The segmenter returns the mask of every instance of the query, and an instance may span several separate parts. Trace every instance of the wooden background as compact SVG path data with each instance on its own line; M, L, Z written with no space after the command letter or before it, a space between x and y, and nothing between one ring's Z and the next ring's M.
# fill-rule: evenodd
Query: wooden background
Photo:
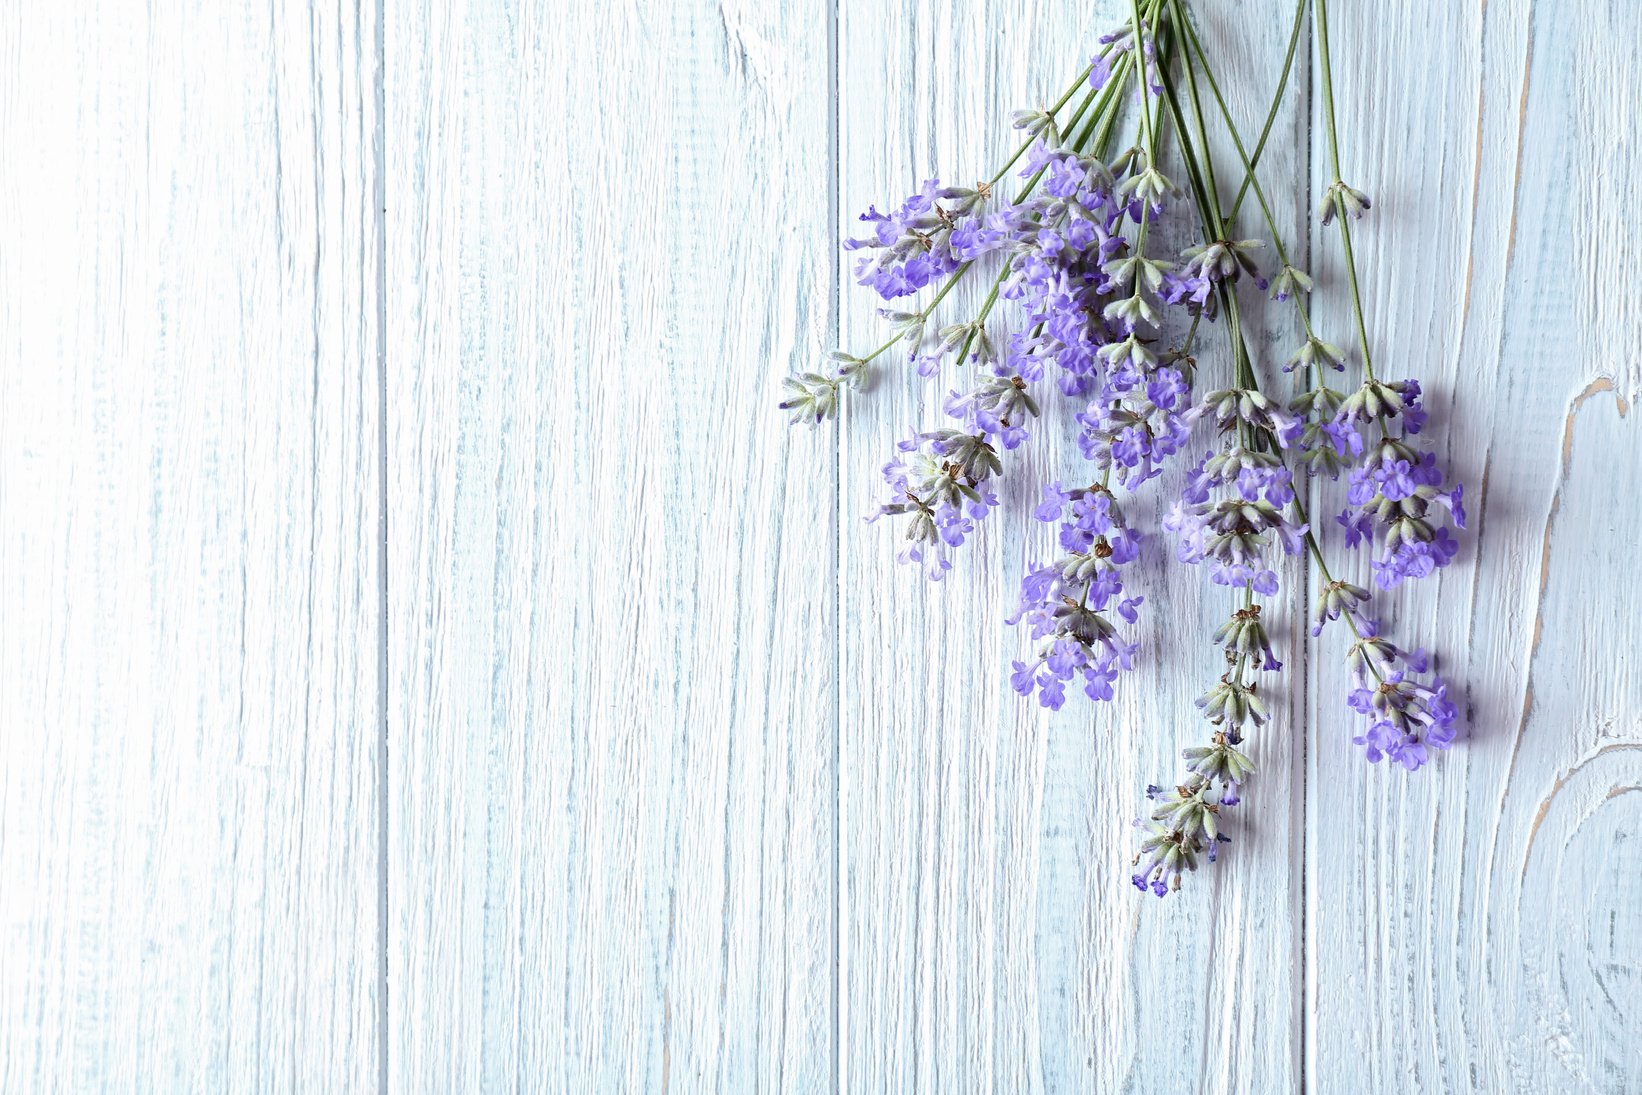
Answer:
M874 307L834 248L856 212L936 173L965 182L989 172L1007 146L1006 112L1058 92L1123 5L1017 0L606 0L7 2L0 11L0 1091L191 1091L1642 1091L1642 541L1641 259L1642 10L1625 0L1335 4L1346 174L1377 201L1359 233L1371 330L1386 374L1426 380L1445 457L1466 481L1474 527L1459 563L1387 609L1398 637L1431 647L1465 690L1467 741L1418 775L1366 766L1351 743L1337 633L1305 645L1298 565L1277 631L1290 660L1288 701L1252 746L1260 771L1225 859L1167 902L1139 898L1126 881L1141 787L1174 775L1224 599L1149 561L1146 661L1109 708L1042 713L1009 692L1006 668L1025 640L1001 624L1024 561L1044 548L1022 509L1038 482L1077 463L1063 430L1045 429L951 580L933 588L893 562L893 532L864 524L892 440L939 417L938 389L894 369L834 427L790 433L775 409L779 378L832 347L876 344ZM1287 35L1288 1L1196 2L1244 125L1262 112ZM1304 253L1323 161L1309 56L1271 146L1268 178L1310 180L1278 208ZM1337 249L1314 232L1320 324L1344 342ZM1136 501L1148 524L1175 480ZM1264 362L1290 340L1275 316Z

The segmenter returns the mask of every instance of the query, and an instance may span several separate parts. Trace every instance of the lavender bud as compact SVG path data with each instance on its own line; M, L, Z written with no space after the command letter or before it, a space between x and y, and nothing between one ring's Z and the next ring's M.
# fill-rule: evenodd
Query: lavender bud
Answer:
M927 317L923 312L911 313L888 309L879 309L877 314L890 322L892 333L896 334L903 341L915 346L922 341Z
M1309 275L1286 263L1272 280L1270 292L1272 298L1278 301L1285 301L1297 293L1310 293L1313 287L1313 282Z
M1236 804L1235 795L1223 797L1215 793L1209 780L1192 773L1184 783L1170 791L1163 791L1152 797L1159 804L1148 821L1136 820L1135 824L1145 831L1139 852L1133 861L1137 869L1130 881L1143 893L1149 891L1160 897L1179 889L1183 871L1196 869L1200 853L1213 862L1219 844L1228 839L1219 832L1221 807Z
M1215 734L1212 746L1189 748L1183 752L1188 770L1204 779L1228 787L1235 787L1246 781L1247 777L1254 771L1254 767L1245 754L1235 748L1227 734Z
M1226 727L1229 740L1235 742L1241 739L1241 728L1246 725L1260 726L1269 722L1269 712L1265 704L1256 694L1255 683L1243 684L1227 674L1212 688L1195 701L1207 720L1214 725Z
M1283 372L1292 372L1298 369L1307 369L1322 365L1326 365L1338 371L1344 369L1344 353L1337 347L1313 335L1293 354L1288 358L1283 368Z
M1371 207L1370 199L1364 194L1340 181L1336 181L1326 191L1318 210L1322 224L1326 226L1332 223L1336 216L1343 214L1348 215L1353 219L1360 219Z
M1011 113L1012 128L1026 132L1030 137L1042 139L1048 144L1057 146L1060 142L1060 132L1053 116L1046 109L1040 108L1033 110L1016 110Z

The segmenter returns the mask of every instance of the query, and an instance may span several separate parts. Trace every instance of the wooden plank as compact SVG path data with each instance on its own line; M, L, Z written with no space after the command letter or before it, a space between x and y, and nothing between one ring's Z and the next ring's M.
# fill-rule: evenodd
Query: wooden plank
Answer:
M1642 1049L1633 1035L1642 997L1642 928L1635 843L1642 821L1642 683L1631 654L1642 637L1634 559L1642 468L1636 347L1641 330L1631 278L1642 244L1632 206L1640 153L1628 137L1642 94L1633 55L1642 24L1635 6L1589 2L1549 5L1512 1L1399 10L1334 4L1346 172L1377 201L1359 234L1371 331L1393 376L1418 375L1432 394L1440 453L1473 493L1474 538L1455 566L1417 592L1390 597L1385 612L1401 641L1430 646L1465 693L1468 739L1425 772L1362 771L1332 657L1318 673L1308 841L1312 1084L1318 1090L1628 1091L1642 1086Z
M776 407L780 377L809 363L831 335L834 262L825 225L830 183L828 11L811 4L624 3L584 7L532 2L410 5L387 33L388 291L395 315L389 347L391 826L389 1086L457 1090L825 1089L832 1074L835 546L831 436L789 432Z
M841 877L845 879L840 1034L844 1087L857 1090L1288 1090L1296 1084L1300 1038L1299 727L1279 700L1276 722L1250 744L1260 768L1229 855L1165 903L1138 895L1128 880L1144 786L1179 778L1179 750L1207 738L1192 702L1221 671L1207 638L1233 607L1225 594L1176 564L1160 535L1140 568L1146 614L1143 668L1122 682L1116 704L1092 710L1079 696L1048 717L1008 688L1010 660L1024 656L1029 640L1003 626L1026 563L1050 548L1029 515L1043 481L1084 477L1065 411L1030 444L1000 493L1003 505L939 586L894 563L897 532L858 521L881 501L878 469L900 437L940 421L939 397L962 377L923 382L895 365L841 428ZM909 0L869 11L843 4L840 17L841 232L870 204L897 201L930 174L966 184L992 171L1010 149L1007 110L1053 98L1127 8L1120 2L1068 7L1006 0L960 8ZM1224 50L1220 73L1241 126L1258 128L1288 37L1287 4L1207 13L1203 31ZM1273 135L1269 179L1305 176L1303 72L1290 111ZM1303 572L1294 567L1274 632L1290 656L1289 699L1305 679L1295 614ZM867 290L847 287L841 318L849 345L870 348L883 338ZM1150 532L1182 484L1178 470L1135 495L1128 512ZM985 286L956 291L944 324L972 316ZM1206 384L1229 367L1218 329L1203 356ZM1282 213L1290 230L1302 222L1299 209Z
M347 3L220 5L198 0L157 5L6 4L0 28L0 436L0 960L0 1088L9 1091L361 1091L376 1083L378 1038L379 426L373 19Z

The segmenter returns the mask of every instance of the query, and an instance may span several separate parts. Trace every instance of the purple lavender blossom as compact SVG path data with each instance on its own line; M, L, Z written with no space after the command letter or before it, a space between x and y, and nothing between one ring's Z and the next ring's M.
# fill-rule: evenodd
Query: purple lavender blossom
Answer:
M942 406L948 415L959 420L968 432L981 435L1008 450L1017 448L1029 435L1022 423L1028 415L1035 417L1039 414L1038 405L1028 391L1026 381L1019 375L1005 375L1000 371L991 376L982 378L971 391L964 395L952 390Z
M898 556L900 562L920 565L930 580L939 582L951 568L950 550L961 546L998 501L987 485L1002 469L995 451L985 435L947 429L918 433L897 445L900 454L883 467L883 475L891 490L890 500L866 519L872 522L883 516L912 515L906 534L907 545Z
M990 196L990 187L942 188L938 179L929 179L893 213L881 213L873 206L858 219L872 227L865 237L847 239L843 245L846 250L865 249L876 253L863 256L856 267L857 283L871 287L886 301L910 295L955 271L962 262L1003 246L1007 238L1007 215L995 214L983 220L973 211Z
M1176 536L1179 560L1192 566L1208 560L1211 580L1217 584L1245 588L1268 597L1279 588L1271 548L1275 542L1286 555L1302 552L1308 526L1295 523L1285 513L1294 499L1291 474L1274 453L1254 450L1234 442L1220 452L1206 454L1189 476L1183 496L1163 520L1163 527Z
M1131 18L1115 30L1098 38L1102 49L1091 59L1089 86L1095 90L1101 89L1110 81L1119 58L1133 54L1136 41L1134 30L1134 22ZM1141 25L1141 38L1144 43L1143 51L1148 71L1155 69L1155 49L1154 28L1142 19ZM1147 83L1153 94L1161 94L1161 84L1156 76L1148 76Z
M1023 580L1019 610L1007 622L1027 622L1033 640L1043 642L1034 660L1013 662L1012 686L1023 696L1037 691L1040 705L1056 710L1064 703L1065 685L1081 678L1085 694L1092 700L1111 700L1117 674L1132 668L1136 645L1121 638L1112 615L1130 624L1136 623L1142 597L1128 596L1118 569L1138 557L1139 535L1126 527L1109 491L1099 486L1066 491L1057 482L1047 485L1034 517L1046 523L1059 523L1060 557L1048 565L1033 568Z
M1134 354L1108 370L1098 395L1075 420L1083 428L1078 438L1081 452L1103 472L1114 469L1119 482L1132 491L1161 472L1161 464L1188 444L1192 426L1200 412L1189 400L1192 362L1175 354L1160 362L1149 354Z
M1368 719L1368 725L1352 742L1364 746L1366 758L1373 764L1387 757L1412 772L1430 760L1430 749L1447 750L1457 737L1458 708L1447 696L1448 686L1440 676L1430 673L1429 660L1424 651L1406 652L1382 637L1376 621L1353 615L1353 623L1359 637L1347 653L1354 686L1347 698L1348 707Z
M1344 528L1347 546L1378 545L1373 567L1376 584L1383 589L1394 588L1405 580L1423 578L1450 564L1459 548L1448 527L1436 523L1444 510L1453 528L1464 529L1463 484L1444 491L1445 476L1432 453L1413 446L1406 439L1425 423L1418 382L1406 381L1390 385L1371 381L1342 405L1332 425L1335 430L1349 433L1349 450L1361 452L1361 462L1348 473L1348 508L1335 519ZM1378 421L1382 427L1382 439L1371 445L1362 445L1356 426ZM1404 437L1394 437L1384 430L1384 422L1395 414L1403 417Z
M1220 811L1239 802L1234 787L1218 792L1210 779L1194 772L1178 787L1167 790L1152 786L1146 796L1157 804L1149 819L1136 819L1135 826L1143 831L1141 847L1134 861L1137 870L1131 877L1132 884L1143 893L1150 891L1160 898L1179 888L1183 871L1196 870L1200 854L1210 862L1216 861L1218 845L1228 840L1220 831Z
M1009 342L1008 367L1032 382L1044 376L1046 364L1058 366L1061 391L1072 397L1097 390L1101 363L1120 365L1140 346L1138 328L1155 326L1160 320L1157 292L1165 267L1135 253L1121 230L1131 217L1145 215L1118 197L1119 191L1134 181L1123 160L1117 175L1097 157L1037 146L1029 155L1026 175L1044 171L1044 193L1019 208L1024 213L1012 244L1015 250L1002 291L1004 298L1018 302L1025 316L1022 326Z

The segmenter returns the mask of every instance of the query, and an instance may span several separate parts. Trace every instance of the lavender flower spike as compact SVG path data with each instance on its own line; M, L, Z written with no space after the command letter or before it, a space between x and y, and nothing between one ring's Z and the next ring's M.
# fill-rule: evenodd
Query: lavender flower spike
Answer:
M1458 707L1448 699L1446 681L1433 673L1426 682L1419 679L1429 674L1429 660L1424 651L1405 652L1380 636L1376 621L1358 618L1353 621L1360 637L1351 647L1347 657L1356 685L1346 701L1350 709L1364 716L1370 725L1352 741L1365 747L1366 758L1373 764L1387 757L1413 772L1430 760L1429 748L1448 750L1457 734Z
M1041 706L1059 710L1064 702L1066 685L1081 676L1086 696L1095 701L1111 700L1117 674L1132 668L1136 645L1122 639L1111 615L1133 625L1143 598L1127 596L1119 569L1137 559L1140 536L1125 526L1109 491L1099 485L1064 492L1057 482L1044 487L1044 499L1034 514L1040 522L1060 522L1059 543L1064 554L1049 565L1034 568L1023 581L1020 606L1008 623L1027 622L1033 639L1045 641L1034 660L1013 662L1012 686L1023 696L1037 692Z
M1167 791L1154 787L1148 789L1148 797L1158 804L1148 820L1137 819L1134 824L1143 831L1141 847L1133 862L1137 869L1130 881L1142 892L1150 891L1160 897L1179 889L1183 872L1197 869L1199 855L1205 855L1209 862L1215 861L1219 844L1229 840L1220 831L1220 810L1236 804L1235 794L1229 800L1204 776L1193 772L1181 785Z

